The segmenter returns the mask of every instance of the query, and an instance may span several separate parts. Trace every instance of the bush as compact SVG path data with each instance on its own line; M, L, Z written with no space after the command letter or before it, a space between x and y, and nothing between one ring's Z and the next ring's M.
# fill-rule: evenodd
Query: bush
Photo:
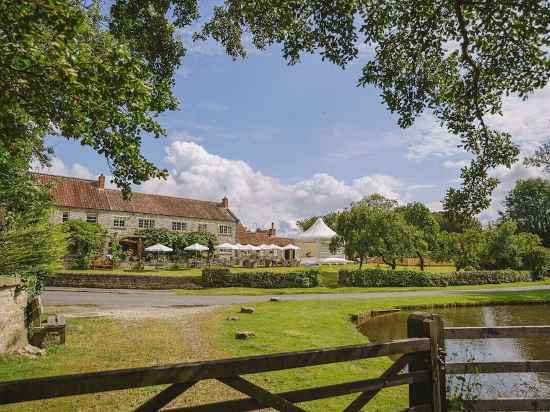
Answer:
M314 287L319 285L319 271L315 270L300 272L275 273L271 272L245 272L231 273L229 269L203 269L202 274L202 283L204 287L240 287L263 288L290 288L294 287L301 288L307 288Z
M528 272L524 272L507 270L499 271L482 271L435 273L407 270L363 269L365 270L341 270L338 275L338 282L339 286L379 287L426 287L449 286L491 284L508 283L531 280Z
M537 247L524 257L524 265L530 272L533 280L539 280L545 277L550 275L550 254L549 250L542 247Z

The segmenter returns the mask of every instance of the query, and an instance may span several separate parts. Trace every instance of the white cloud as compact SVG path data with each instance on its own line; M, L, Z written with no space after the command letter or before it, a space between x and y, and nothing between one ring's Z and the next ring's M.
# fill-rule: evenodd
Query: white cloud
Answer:
M445 168L454 169L460 169L468 165L470 163L466 160L447 160L445 161L444 161L443 165Z
M204 138L200 136L197 136L185 130L178 130L180 131L176 131L170 135L170 139L176 141L203 142Z
M347 207L350 203L376 192L388 197L400 200L402 194L421 187L411 189L397 177L382 175L364 176L353 180L350 185L327 174L320 173L296 182L286 183L277 178L265 175L254 169L244 161L228 159L208 152L201 146L193 142L185 141L173 141L166 149L167 155L166 159L172 168L166 181L152 180L141 184L140 191L168 194L201 199L220 200L224 194L228 195L231 208L244 223L250 226L267 225L274 220L282 232L291 232L296 229L295 223L298 218Z
M71 166L67 166L63 161L63 160L55 156L51 161L50 166L44 166L34 161L31 167L34 172L65 176L72 176L81 178L86 179L91 179L95 178L95 177L88 168L78 163L75 163Z
M478 217L485 223L498 219L499 215L499 211L503 211L503 203L507 193L513 189L517 180L521 179L525 180L530 178L543 177L543 169L531 167L525 167L520 161L508 169L504 167L500 167L491 172L491 175L499 179L500 183L499 185L493 193L491 206L486 210L481 213Z
M503 102L502 115L495 114L487 118L487 123L493 128L511 133L514 142L519 145L522 152L526 153L530 152L544 141L550 139L550 115L548 109L550 105L550 85L533 94L525 101L516 96L506 97ZM460 139L444 130L431 115L422 115L411 128L400 131L397 135L389 136L388 142L407 146L406 158L419 161L435 157L448 158L464 153L463 149L459 147Z

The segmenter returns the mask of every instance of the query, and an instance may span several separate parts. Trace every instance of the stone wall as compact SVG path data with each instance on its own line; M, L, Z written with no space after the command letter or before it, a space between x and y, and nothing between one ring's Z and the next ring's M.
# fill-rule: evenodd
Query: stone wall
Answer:
M0 353L14 353L20 351L28 345L27 329L25 323L25 309L27 301L27 297L26 292L22 291L16 293L16 285L4 285L0 284Z
M133 235L138 228L138 222L139 218L155 219L155 228L161 228L172 229L172 221L179 221L187 223L187 232L198 231L199 224L207 224L207 231L217 236L220 243L228 242L235 243L236 239L237 224L233 222L176 217L158 215L140 214L128 212L118 212L99 210L91 210L71 208L56 208L53 212L50 219L51 223L62 223L62 217L63 211L69 211L69 219L73 219L86 220L87 213L92 213L97 214L99 223L111 233L118 233L119 238ZM126 227L122 229L113 226L115 217L123 217L126 223ZM220 225L226 225L232 228L231 234L220 234L219 229Z
M168 276L138 275L116 275L96 274L64 273L60 273L45 279L46 286L59 287L72 287L116 289L151 289L158 290L181 289L196 289L201 287L201 277Z

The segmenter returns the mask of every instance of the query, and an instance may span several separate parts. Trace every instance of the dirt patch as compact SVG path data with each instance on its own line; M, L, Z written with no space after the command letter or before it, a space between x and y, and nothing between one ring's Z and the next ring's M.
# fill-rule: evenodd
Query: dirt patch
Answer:
M50 313L62 314L67 318L73 318L106 317L121 320L140 320L147 319L184 320L188 317L204 313L209 313L219 309L215 306L194 306L172 307L156 307L120 308L112 309L100 307L93 305L80 305L76 306L49 306L46 310Z

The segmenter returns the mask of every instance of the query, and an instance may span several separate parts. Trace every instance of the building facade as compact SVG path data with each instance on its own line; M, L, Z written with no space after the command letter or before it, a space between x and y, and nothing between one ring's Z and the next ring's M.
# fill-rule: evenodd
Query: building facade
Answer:
M136 192L132 193L130 199L124 199L120 191L105 188L105 178L102 174L97 180L91 180L43 174L36 174L37 179L42 183L50 186L50 192L55 208L51 218L52 223L62 223L69 220L78 219L100 224L108 230L112 236L116 234L120 240L135 241L135 231L142 229L163 228L180 232L192 232L201 231L213 233L221 244L223 242L236 243L238 219L229 208L229 202L226 196L219 202L215 202Z

